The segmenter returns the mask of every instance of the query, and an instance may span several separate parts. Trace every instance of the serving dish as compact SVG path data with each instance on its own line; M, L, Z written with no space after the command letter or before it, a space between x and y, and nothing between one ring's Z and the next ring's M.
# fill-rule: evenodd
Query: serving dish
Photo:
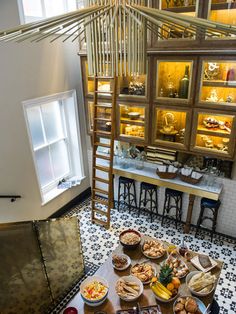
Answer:
M122 300L130 302L138 299L143 292L143 283L136 277L131 275L129 276L124 276L118 279L115 286L116 286L116 292L118 295Z
M146 239L145 239L141 247L142 252L145 257L152 259L158 259L164 256L166 252L166 250L163 242L157 239L152 238L148 238Z
M180 279L184 278L189 272L189 269L185 262L182 259L178 253L171 253L165 262L165 264L169 265L173 270L173 276L174 276Z
M141 241L141 234L137 231L132 229L128 229L120 233L119 239L121 244L125 247L123 248L132 249L136 249L139 245ZM129 234L131 235L129 238ZM134 235L132 238L132 234Z
M137 277L143 284L148 284L151 282L152 278L156 276L157 273L155 265L147 262L143 263L138 263L132 266L130 270L130 274L133 276Z
M173 313L175 314L179 314L182 312L180 311L176 311L176 307L177 303L181 303L177 301L183 300L189 298L187 299L191 299L195 301L198 308L198 310L194 312L192 312L185 310L186 313L190 313L191 314L191 313L200 314L205 314L206 307L203 302L199 299L195 297L191 296L183 296L179 297L177 300L176 299L173 305Z
M125 254L114 254L112 257L112 263L113 267L117 270L121 270L120 271L127 269L130 266L131 262L131 260L129 256ZM128 262L124 263L125 259Z
M132 120L138 119L140 117L140 113L138 112L129 112L128 115L128 117Z
M206 268L202 267L199 261L199 255L194 256L191 260L191 263L198 269L201 271L206 272L207 272L211 270L215 267L217 266L217 262L210 257L209 257L211 264L211 266Z
M186 284L193 295L199 296L202 297L206 296L212 293L214 290L216 286L216 280L215 276L210 274L211 273L206 273L199 271L193 271L189 273L186 278ZM197 289L195 290L192 285L190 285L192 277L194 276L197 277L203 276L199 279L202 280L194 283L198 283L200 284L196 285ZM209 284L207 284L211 282L213 283ZM203 289L205 290L203 293ZM201 284L202 281L202 286Z
M89 276L82 282L80 286L80 290L81 296L84 302L88 305L93 307L101 305L106 299L108 294L109 288L108 282L103 278L99 276ZM89 285L91 285L96 282L100 284L105 287L103 293L101 293L101 297L92 298L88 298L86 295L87 289Z

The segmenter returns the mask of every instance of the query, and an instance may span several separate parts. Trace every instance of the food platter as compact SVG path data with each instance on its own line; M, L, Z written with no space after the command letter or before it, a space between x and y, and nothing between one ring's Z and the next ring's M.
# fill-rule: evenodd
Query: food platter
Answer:
M166 250L162 241L152 238L146 238L143 243L141 247L143 255L151 259L158 259L164 256L166 252Z
M113 266L116 270L120 270L121 271L126 269L130 266L131 262L131 260L129 256L125 254L114 254L112 257L112 262Z
M180 279L184 278L189 273L189 269L185 262L182 259L179 254L170 254L166 261L165 260L165 264L169 265L173 270L173 274L174 276L179 278Z
M180 296L174 303L173 308L173 312L174 314L178 314L181 313L181 310L177 311L176 309L178 308L183 310L188 313L203 314L205 313L206 307L203 302L199 299L195 297L189 296ZM186 303L183 303L183 301L189 301L186 310ZM183 309L182 306L177 307L177 304L182 304L184 305ZM191 309L195 311L190 311ZM197 310L196 308L197 306Z
M150 283L152 278L155 277L157 272L156 269L155 265L147 262L145 263L138 263L132 266L130 272L130 274L136 277L145 285Z
M216 277L210 273L209 272L207 273L199 271L191 271L186 278L186 283L192 294L202 297L210 294L214 291L216 283Z
M142 282L136 277L131 275L129 276L124 276L120 278L117 280L115 288L118 295L122 300L130 302L135 300L139 298L139 297L143 292L143 286Z

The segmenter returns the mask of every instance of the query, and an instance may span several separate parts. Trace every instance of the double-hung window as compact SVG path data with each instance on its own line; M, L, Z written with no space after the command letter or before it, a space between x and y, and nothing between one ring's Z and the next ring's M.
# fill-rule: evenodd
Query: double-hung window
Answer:
M61 192L57 187L59 182L63 179L67 180L72 179L82 180L83 176L83 169L82 154L77 114L78 116L75 91L71 91L63 93L41 98L31 100L23 102L25 115L35 166L43 203L51 199Z
M32 22L43 19L58 15L79 9L83 7L84 5L84 0L18 0L18 3L21 21L22 24Z

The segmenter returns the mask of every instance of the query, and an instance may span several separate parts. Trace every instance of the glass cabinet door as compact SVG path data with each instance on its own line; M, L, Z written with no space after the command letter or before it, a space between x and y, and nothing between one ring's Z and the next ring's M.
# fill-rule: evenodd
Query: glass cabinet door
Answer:
M147 75L140 75L136 76L125 76L119 77L119 85L120 97L133 98L138 98L142 99L147 98Z
M157 63L156 93L156 99L160 101L168 100L168 102L173 104L178 102L182 102L189 103L192 94L191 90L191 86L193 69L193 61L171 60L170 61L158 60Z
M207 105L210 107L216 107L216 105L222 108L227 108L233 107L235 110L236 100L236 61L230 60L203 60L202 65L201 82L201 86L199 96L200 103Z
M189 111L184 109L182 110L173 110L173 108L164 108L156 107L155 114L155 126L154 143L159 144L166 144L166 146L175 148L186 149L188 140L189 130L189 124L187 123L189 120Z
M98 131L102 131L104 134L105 136L105 132L110 132L111 128L111 103L101 102L98 103L97 114L97 125ZM94 105L92 101L87 101L87 105L88 125L88 133L91 134L92 134L93 126L93 105Z
M232 156L233 151L234 147L235 137L235 115L227 114L220 113L216 111L211 112L205 111L196 110L194 116L194 126L192 136L192 146L195 151L207 152L218 155Z
M210 0L210 11L209 9L208 19L212 21L217 22L234 25L236 25L236 2L233 0Z
M121 140L134 141L145 141L146 139L146 129L147 121L146 106L144 105L141 106L125 104L119 104L118 106L119 128L118 127L119 133L119 137L123 139Z

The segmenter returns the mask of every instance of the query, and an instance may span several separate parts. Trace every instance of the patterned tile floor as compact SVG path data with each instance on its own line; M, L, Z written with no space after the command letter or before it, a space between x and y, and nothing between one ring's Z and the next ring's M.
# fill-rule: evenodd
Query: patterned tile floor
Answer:
M118 245L119 241L118 237L121 231L127 228L134 228L140 232L157 238L161 238L178 245L181 241L183 237L183 229L181 225L176 229L171 221L167 222L163 228L158 217L151 223L148 215L144 213L138 217L137 213L133 210L130 215L124 207L119 213L115 208L111 213L111 228L108 230L97 225L92 224L90 220L91 214L91 208L90 199L87 200L71 210L66 216L76 215L80 221L83 250L85 259L97 265L101 265L111 253L114 248ZM236 313L236 242L223 236L216 236L211 244L209 235L205 232L200 232L197 240L194 236L194 230L192 227L190 234L185 236L185 240L188 246L191 250L204 252L208 254L213 258L220 259L225 262L216 292L216 299L221 308L220 313L225 314L231 314Z

